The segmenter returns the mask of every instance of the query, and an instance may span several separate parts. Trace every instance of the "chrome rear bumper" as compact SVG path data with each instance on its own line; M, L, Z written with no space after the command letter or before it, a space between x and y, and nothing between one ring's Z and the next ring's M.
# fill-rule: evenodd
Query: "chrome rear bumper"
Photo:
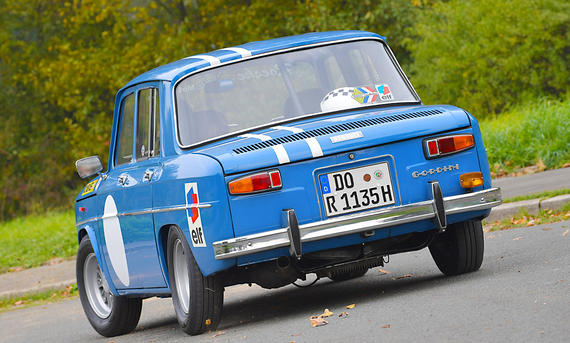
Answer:
M437 219L448 215L487 209L500 205L502 201L500 188L492 188L486 190L443 198L443 209L437 205L438 199L429 200L406 205L386 208L333 218L322 221L298 225L300 242L292 242L296 235L291 235L292 230L290 220L291 215L284 215L284 227L280 229L219 241L213 243L215 258L219 260L252 254L282 247L290 247L293 252L295 246L304 243L399 225L434 218L436 222L436 227L442 228Z

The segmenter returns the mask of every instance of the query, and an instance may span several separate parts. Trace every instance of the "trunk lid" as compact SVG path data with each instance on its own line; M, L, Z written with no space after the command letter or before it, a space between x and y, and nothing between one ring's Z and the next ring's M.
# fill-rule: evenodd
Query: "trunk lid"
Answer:
M350 151L457 129L470 126L469 118L463 110L453 106L443 105L428 106L420 105L377 109L359 110L298 121L245 134L206 146L195 151L212 157L219 161L227 175L256 170Z

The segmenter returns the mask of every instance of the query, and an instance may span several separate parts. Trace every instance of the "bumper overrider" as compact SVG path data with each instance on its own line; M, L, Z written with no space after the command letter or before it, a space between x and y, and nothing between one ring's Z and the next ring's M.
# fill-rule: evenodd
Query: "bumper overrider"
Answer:
M405 205L378 209L305 224L299 226L293 209L284 209L282 213L282 228L265 232L214 242L213 247L216 259L222 260L261 252L288 246L292 256L300 258L302 244L304 243L358 233L410 223L433 218L437 228L441 231L445 230L447 223L447 215L490 209L501 204L501 188L492 188L485 190L447 197L443 198L440 186L437 182L430 183L432 199Z

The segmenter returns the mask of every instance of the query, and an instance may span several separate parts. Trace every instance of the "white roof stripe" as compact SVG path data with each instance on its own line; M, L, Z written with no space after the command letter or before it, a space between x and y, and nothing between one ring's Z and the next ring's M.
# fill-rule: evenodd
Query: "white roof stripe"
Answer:
M289 131L293 133L299 133L304 131L303 129L295 127L281 126L274 126L273 129L278 130L282 130Z
M211 66L216 65L221 63L220 59L216 57L209 55L201 54L203 55L198 55L187 57L188 58L196 58L205 60L210 63Z
M252 55L251 51L248 50L243 48L235 47L231 47L229 48L225 48L220 50L227 50L235 52L241 55L242 59L244 57L248 57Z
M266 135L260 134L244 134L239 136L239 137L248 138L253 138L258 139L262 141L270 140L271 138L271 137Z

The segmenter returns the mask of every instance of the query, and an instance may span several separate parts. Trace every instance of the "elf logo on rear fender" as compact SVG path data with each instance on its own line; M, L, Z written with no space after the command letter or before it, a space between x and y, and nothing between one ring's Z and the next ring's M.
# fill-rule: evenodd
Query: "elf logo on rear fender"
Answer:
M191 240L193 247L206 247L206 245L201 219L200 212L199 208L193 206L200 204L199 203L199 199L197 183L186 183L185 186L186 209L190 235Z

